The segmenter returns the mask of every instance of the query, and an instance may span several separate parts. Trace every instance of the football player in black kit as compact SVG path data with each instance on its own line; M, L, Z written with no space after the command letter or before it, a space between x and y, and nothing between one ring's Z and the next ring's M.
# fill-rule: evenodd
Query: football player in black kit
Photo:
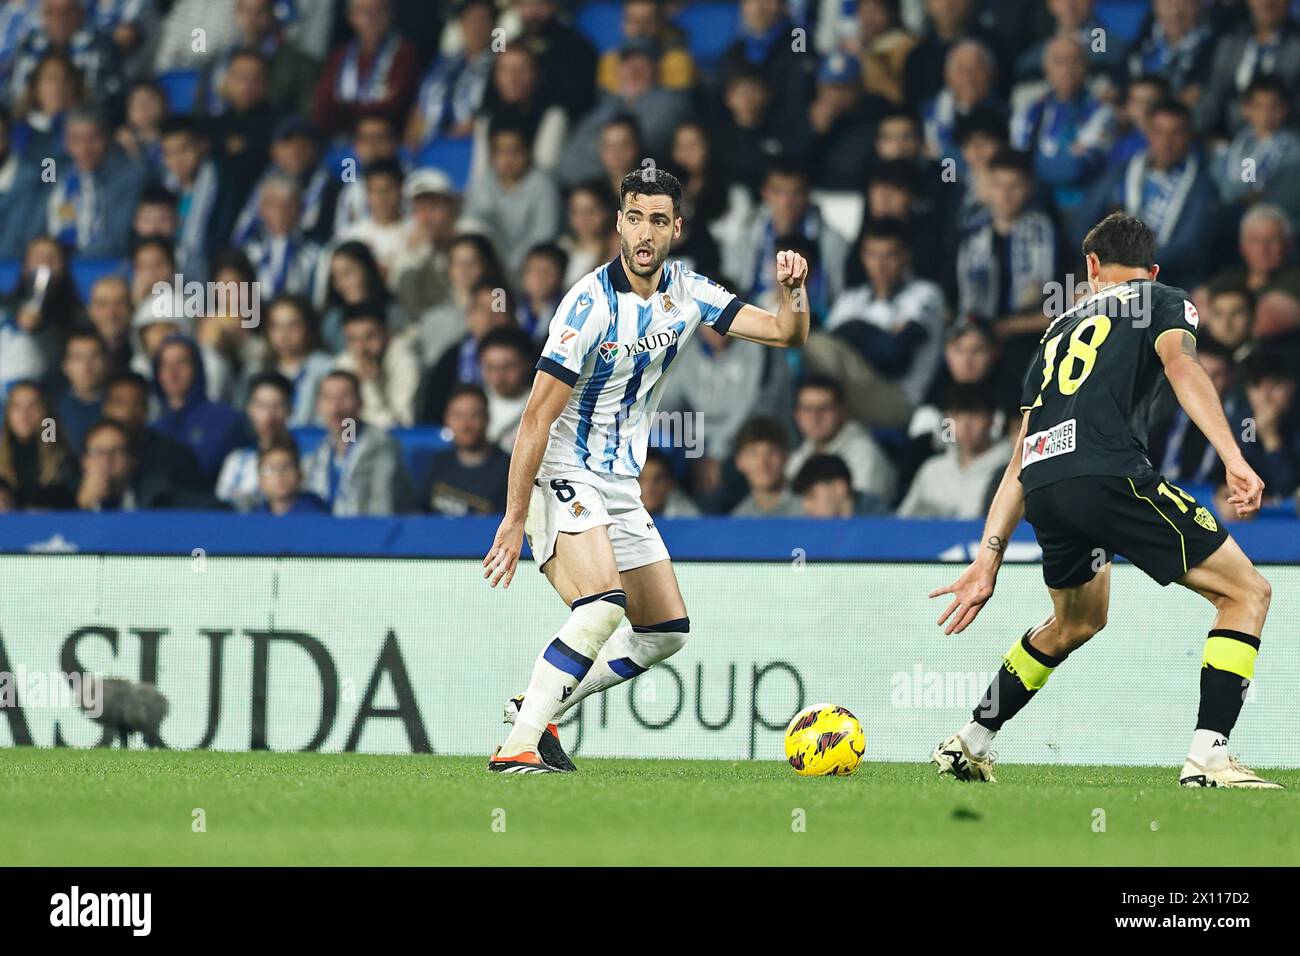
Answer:
M963 780L994 781L993 736L1027 703L1069 655L1104 627L1107 616L1112 555L1119 553L1163 586L1175 581L1210 600L1217 612L1205 645L1200 674L1200 704L1191 747L1178 780L1183 786L1279 789L1228 754L1227 744L1253 671L1271 595L1270 586L1207 508L1156 473L1145 453L1148 417L1158 397L1168 388L1224 462L1231 506L1241 518L1258 511L1264 484L1243 458L1214 388L1195 356L1197 312L1184 291L1156 282L1155 237L1143 221L1115 212L1096 225L1082 242L1091 296L1050 323L1024 381L1021 404L1024 417L1017 446L990 507L978 556L955 582L930 594L954 596L938 622L948 635L965 630L992 596L1008 539L1023 514L1034 529L1043 554L1043 571L1054 613L1014 643L969 724L936 747L931 758L941 772Z

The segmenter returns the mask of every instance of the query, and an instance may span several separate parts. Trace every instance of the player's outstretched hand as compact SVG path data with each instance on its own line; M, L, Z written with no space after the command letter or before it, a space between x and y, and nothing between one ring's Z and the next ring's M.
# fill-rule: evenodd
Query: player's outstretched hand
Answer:
M949 635L959 633L972 623L982 608L993 594L996 580L996 571L984 563L977 561L970 564L956 581L945 587L934 590L928 596L932 598L947 594L953 595L952 602L939 618L937 624L942 627L947 622L944 634Z
M513 578L522 548L522 526L508 519L504 519L498 529L491 548L483 561L484 572L483 577L488 580L491 587L495 588L500 583L503 588L508 588Z
M1264 482L1243 458L1225 466L1226 477L1229 493L1228 501L1235 509L1238 518L1243 519L1253 516L1260 509Z
M808 276L808 265L806 260L802 255L792 251L786 250L777 253L777 280L784 288L793 289L802 285Z

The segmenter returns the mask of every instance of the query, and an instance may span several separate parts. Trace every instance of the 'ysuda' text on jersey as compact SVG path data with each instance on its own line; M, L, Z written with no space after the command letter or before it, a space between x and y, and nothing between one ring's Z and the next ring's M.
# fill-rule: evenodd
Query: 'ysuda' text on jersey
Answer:
M743 303L720 285L676 262L666 263L656 292L645 300L633 292L619 257L584 277L567 292L554 317L537 368L573 386L573 393L551 429L542 467L553 469L583 468L602 473L637 477L644 462L649 434L664 378L678 353L701 323L724 335Z
M1030 413L1025 441L1021 451L1021 481L1026 492L1067 478L1085 475L1128 476L1138 481L1154 471L1146 455L1147 430L1153 407L1168 385L1155 346L1163 334L1174 332L1195 333L1200 318L1184 291L1147 280L1134 280L1105 288L1054 320L1042 338L1039 352L1026 371L1020 408Z

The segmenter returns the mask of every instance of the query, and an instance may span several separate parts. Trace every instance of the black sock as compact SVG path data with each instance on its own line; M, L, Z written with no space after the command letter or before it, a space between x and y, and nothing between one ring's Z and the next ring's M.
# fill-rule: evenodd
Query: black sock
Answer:
M999 670L972 716L975 722L996 732L1021 710L1045 683L1054 668L1065 660L1066 656L1054 657L1030 645L1030 637L1038 628L1032 628L1009 649Z
M1239 716L1253 674L1255 659L1260 643L1259 637L1228 629L1211 630L1207 639L1200 679L1200 703L1196 728L1217 732L1225 737L1229 736Z

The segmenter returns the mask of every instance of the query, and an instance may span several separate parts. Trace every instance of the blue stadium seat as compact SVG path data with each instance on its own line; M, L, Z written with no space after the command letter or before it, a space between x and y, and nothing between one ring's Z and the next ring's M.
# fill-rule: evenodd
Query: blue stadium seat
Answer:
M409 428L399 428L391 430L391 434L400 443L404 467L413 484L418 488L427 476L432 457L437 452L449 446L449 442L443 438L441 427L432 426L418 426ZM304 456L317 449L324 436L324 429L316 426L293 428L292 433L299 446L300 451Z
M201 75L199 70L176 70L158 74L156 79L166 95L170 110L175 113L189 115L193 110Z
M736 36L739 17L738 3L709 3L690 3L675 22L686 33L688 49L699 65L706 67L716 64Z
M1114 34L1125 46L1130 45L1135 40L1151 6L1146 0L1097 0L1094 10L1098 20L1107 31Z
M110 274L127 274L129 270L129 261L124 259L108 258L78 259L73 258L71 265L72 274L83 302L88 300L91 288L97 279ZM21 275L22 260L18 258L0 259L0 294L7 294L17 286Z
M621 4L610 2L593 2L585 4L575 18L574 25L595 47L602 54L618 45L621 39Z
M429 144L414 157L414 165L420 168L431 167L440 169L447 174L458 191L463 191L468 183L471 165L473 142L471 137L454 139L438 139Z
M5 295L15 289L21 276L22 261L18 258L5 258L0 260L0 295Z
M336 172L342 168L342 164L345 159L354 158L351 144L345 142L330 148L322 160L322 167ZM358 175L361 170L357 169Z
M91 288L102 277L115 274L125 276L129 275L129 261L125 259L109 258L97 258L85 259L73 258L71 268L72 274L83 303L89 300Z

